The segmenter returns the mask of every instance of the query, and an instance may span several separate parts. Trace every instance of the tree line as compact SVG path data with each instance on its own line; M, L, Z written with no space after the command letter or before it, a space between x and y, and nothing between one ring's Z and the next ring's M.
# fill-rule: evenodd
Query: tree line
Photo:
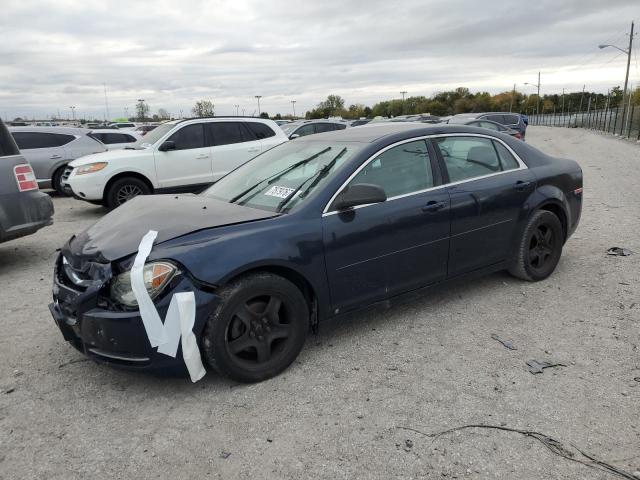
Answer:
M538 94L526 94L515 90L503 92L493 95L487 92L472 93L468 88L460 87L454 90L437 93L430 97L424 96L414 96L403 99L391 99L378 102L371 107L360 104L352 104L347 107L344 99L338 95L329 95L327 99L317 104L316 108L306 112L305 118L310 119L333 117L341 117L346 119L369 118L378 116L387 117L426 113L438 116L445 116L463 113L495 111L510 111L528 114L535 113L538 106ZM603 108L607 105L618 106L622 101L622 89L617 85L607 94L586 91L568 92L564 94L546 94L540 96L539 109L541 113L568 111L584 111L588 108ZM631 94L631 104L640 105L640 86Z

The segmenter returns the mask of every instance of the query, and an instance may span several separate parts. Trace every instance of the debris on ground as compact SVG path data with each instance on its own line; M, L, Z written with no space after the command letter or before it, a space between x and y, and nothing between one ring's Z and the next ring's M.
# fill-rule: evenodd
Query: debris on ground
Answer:
M11 387L4 391L5 394L9 394L14 392L15 390L15 388Z
M510 350L517 350L512 341L506 340L501 339L497 334L493 334L492 333L491 338L499 342L500 343L505 347Z
M405 442L404 449L407 453L408 452L413 448L413 441L410 439L406 439Z
M539 361L534 359L526 361L526 363L529 367L529 372L533 374L539 374L543 373L543 369L547 368L560 367L566 367L565 364L558 363L554 363L543 361Z
M542 433L530 430L523 430L504 426L485 424L468 424L435 433L426 433L410 427L398 426L395 428L412 431L421 435L435 439L443 435L467 429L490 429L518 433L524 436L532 438L543 444L551 452L570 461L578 463L588 467L624 478L632 480L637 480L636 472L631 473L598 459L592 455L585 452L573 444L567 448L562 442Z
M220 454L220 458L227 459L231 454L231 452L223 451Z
M616 256L628 256L634 253L636 253L628 249L623 248L619 247L612 247L607 250L607 255Z

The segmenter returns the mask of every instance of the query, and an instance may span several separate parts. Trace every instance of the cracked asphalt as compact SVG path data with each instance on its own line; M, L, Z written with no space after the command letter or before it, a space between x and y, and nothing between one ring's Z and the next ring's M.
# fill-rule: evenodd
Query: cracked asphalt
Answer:
M2 312L0 343L0 479L288 478L353 479L429 478L608 479L613 475L558 457L532 438L505 431L469 429L430 438L403 426L428 434L468 424L490 424L541 432L630 472L640 471L640 236L640 145L580 129L529 127L526 140L549 154L577 159L584 171L584 208L580 227L565 247L558 269L548 280L536 284L522 282L502 273L460 284L439 287L386 309L375 308L321 325L319 336L310 336L299 358L283 375L260 384L240 385L210 374L195 385L186 378L163 378L115 370L87 361L63 340L48 312L53 261L59 248L70 235L80 231L105 214L101 208L71 199L55 198L55 224L28 237L0 245L0 308ZM532 359L566 364L532 375L525 362ZM606 250L616 245L639 253L626 257L606 256ZM507 349L491 336L512 342L516 350Z

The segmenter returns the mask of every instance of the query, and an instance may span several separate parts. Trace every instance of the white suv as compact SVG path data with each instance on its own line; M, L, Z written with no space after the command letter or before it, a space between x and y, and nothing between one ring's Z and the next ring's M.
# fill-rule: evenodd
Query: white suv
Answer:
M137 195L154 193L197 192L216 181L230 171L261 153L288 140L286 136L275 122L267 119L235 117L215 117L172 121L161 124L137 142L126 148L83 157L70 163L63 177L66 190L80 199L114 208Z

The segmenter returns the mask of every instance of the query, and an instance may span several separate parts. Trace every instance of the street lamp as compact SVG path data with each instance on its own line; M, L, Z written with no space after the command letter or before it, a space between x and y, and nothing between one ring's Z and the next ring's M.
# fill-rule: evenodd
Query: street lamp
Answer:
M260 98L262 98L262 96L260 95L256 95L255 98L257 99L258 107L258 115L259 117L261 113L260 104Z
M405 95L409 92L405 91L401 91L400 93L402 96L402 100L404 104L405 99Z
M77 107L73 106L68 107L70 108L72 113L72 118L74 122L76 118L75 115L75 108Z
M298 101L294 100L291 100L292 108L293 112L293 116L294 120L296 118L295 109L295 103Z
M236 109L236 116L239 116L239 106L240 105L236 104L234 106Z
M534 84L526 82L523 84L537 87L537 96L536 115L540 114L539 113L540 99L540 71L538 74L538 83Z
M629 44L628 49L624 49L614 45L608 44L602 44L598 46L599 49L603 49L609 47L614 48L618 50L627 55L627 64L622 101L623 105L623 112L622 125L621 132L624 132L624 128L627 102L626 104L625 98L627 94L627 90L629 73L631 55L632 51L634 30L634 23L632 20L630 33Z

